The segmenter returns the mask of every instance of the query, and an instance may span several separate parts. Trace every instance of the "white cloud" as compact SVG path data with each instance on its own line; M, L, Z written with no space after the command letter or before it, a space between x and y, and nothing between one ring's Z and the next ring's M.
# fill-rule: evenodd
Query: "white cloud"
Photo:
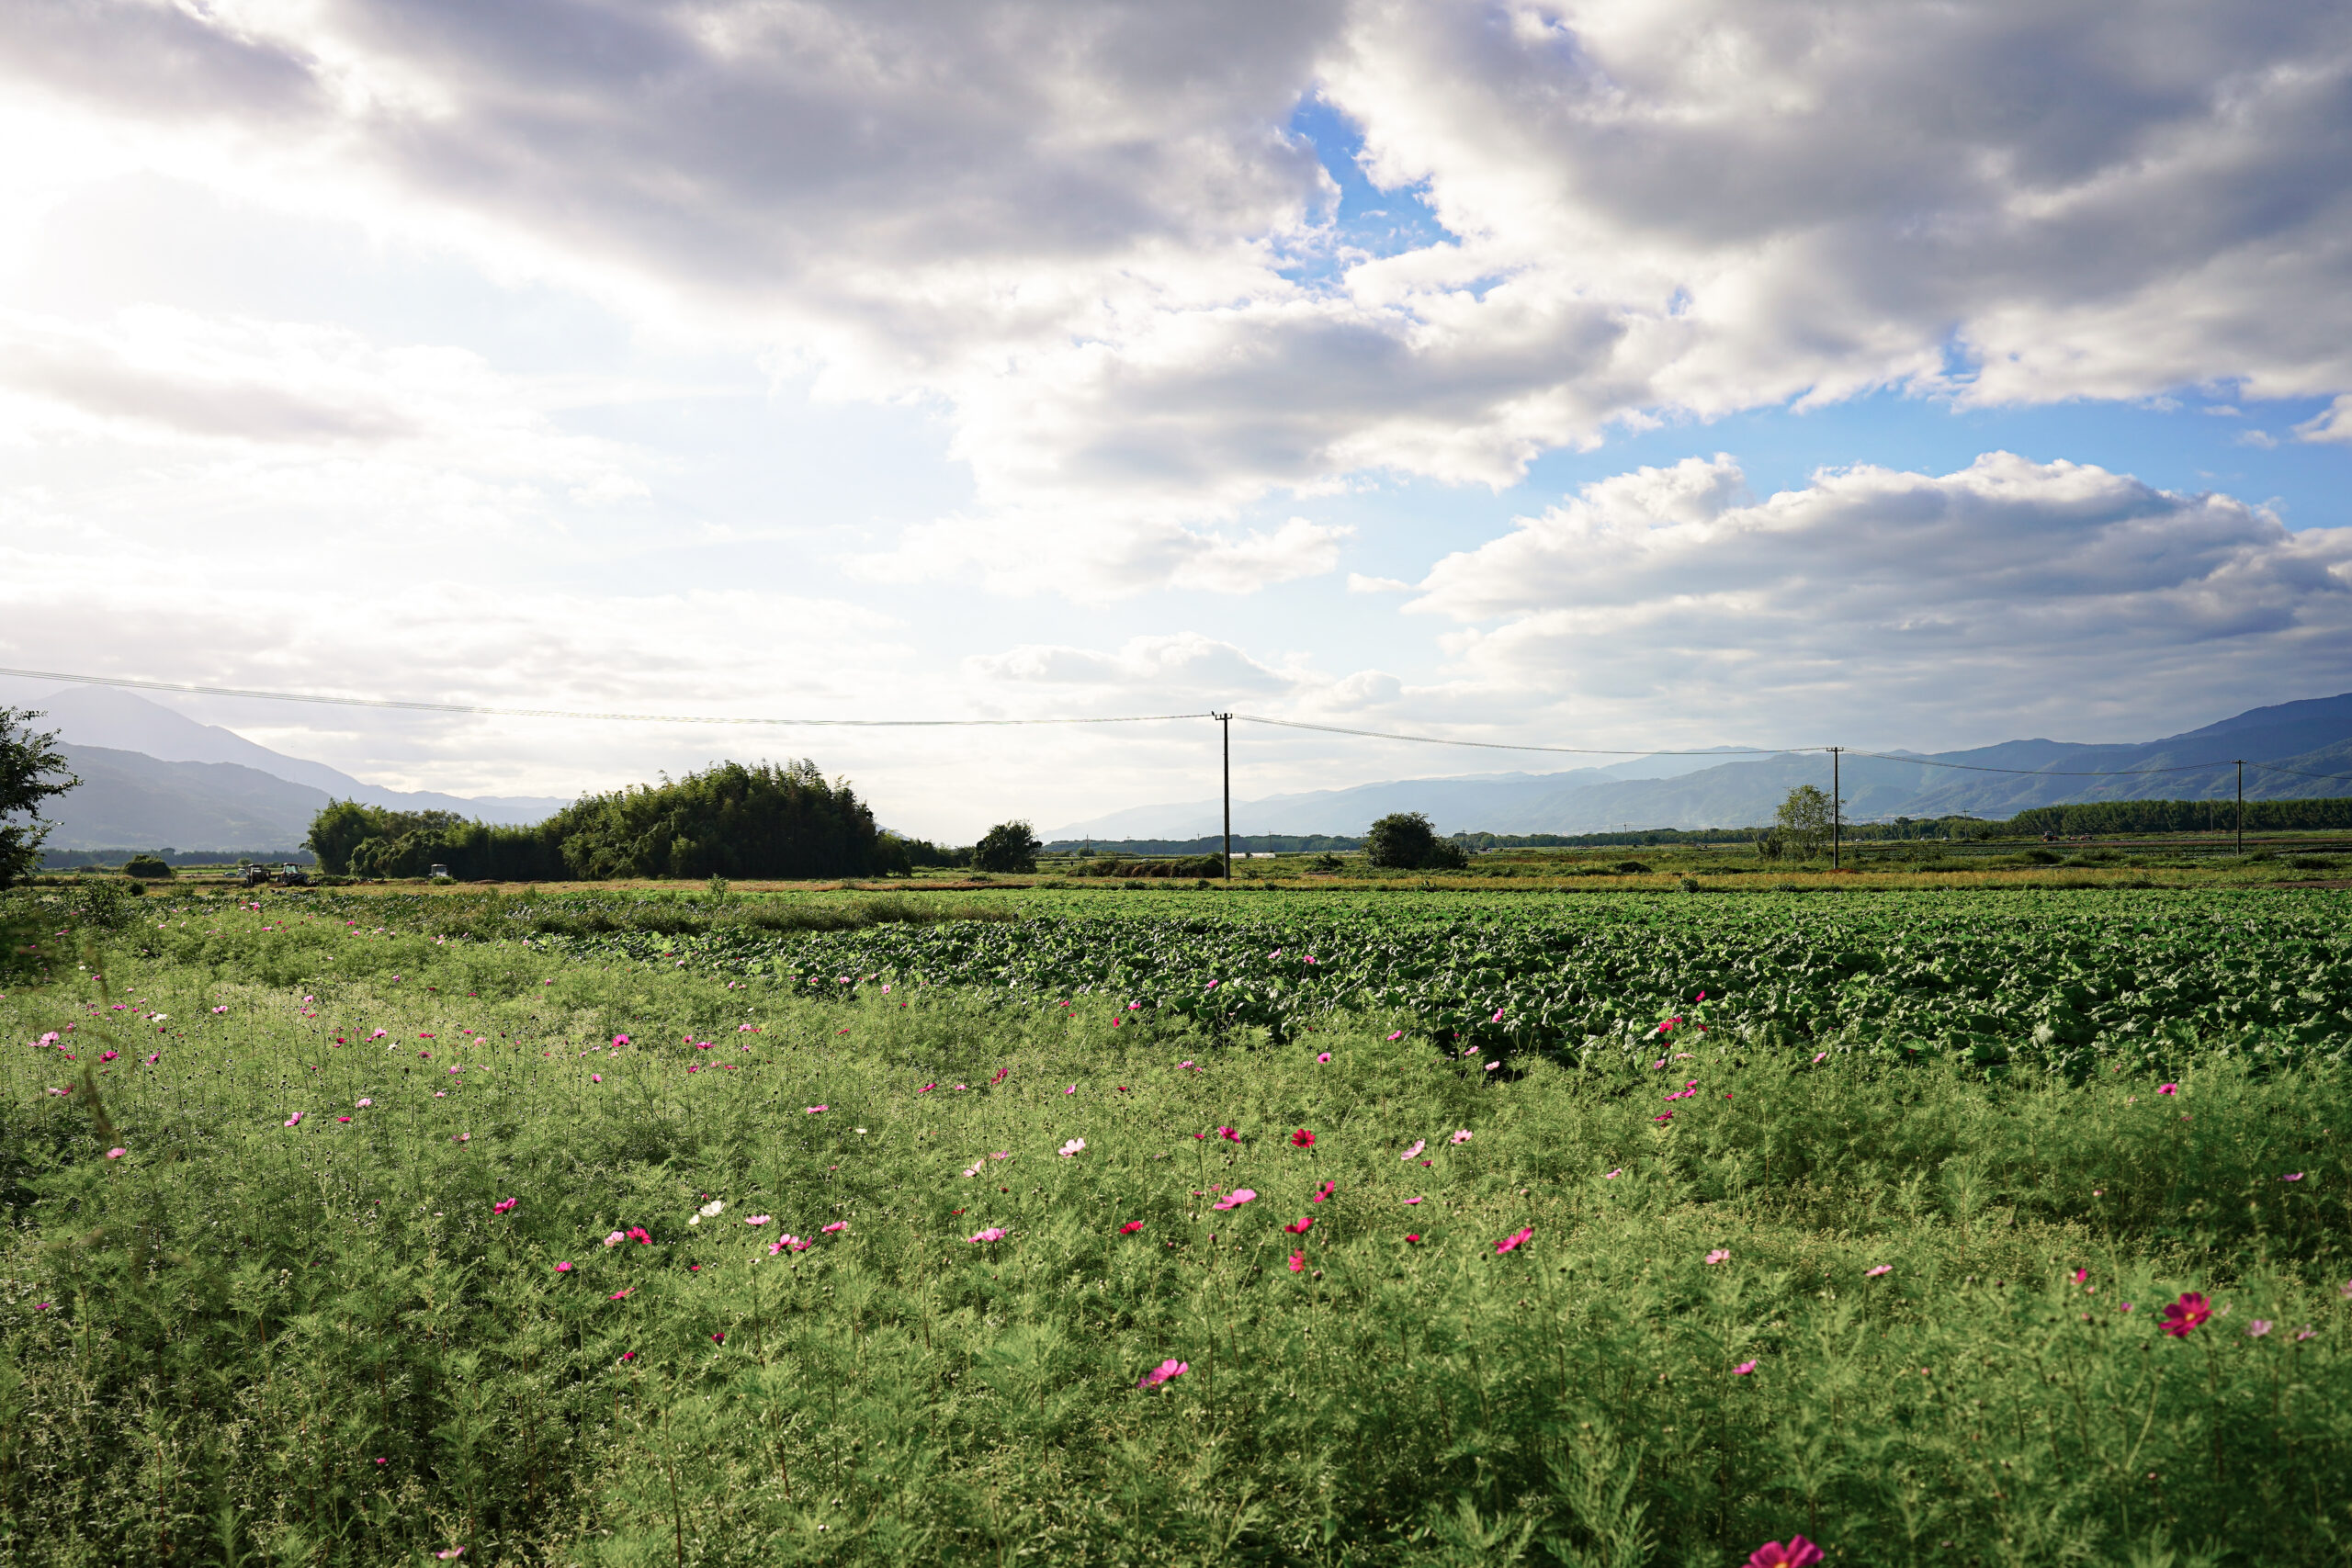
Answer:
M2182 716L2336 689L2352 660L2352 528L2290 533L2274 514L2224 495L2169 492L2098 468L1990 453L1962 471L1935 477L1865 467L1818 473L1806 487L1751 502L1731 457L1696 458L1602 480L1481 547L1441 559L1411 607L1465 624L1449 637L1464 701L1476 712L1531 692L1558 693L1553 712L1627 730L1645 712L1663 734L1690 739L1730 722L1787 737L1835 712L1876 741L1942 746L2012 736L2041 721L2142 738L2188 727Z
M887 0L504 6L238 3L198 9L124 0L16 17L0 64L81 139L34 155L98 171L144 164L308 211L336 211L467 254L497 274L564 279L639 314L816 368L827 396L932 400L947 410L978 504L909 543L1012 587L1042 553L1078 562L1077 582L1171 581L1227 592L1325 567L1329 541L1289 533L1223 545L1205 533L1270 491L1316 491L1366 470L1508 485L1539 452L1656 419L1895 386L1975 401L2131 397L2223 382L2250 399L2352 392L2352 13L2286 0L2218 7L2079 0L1862 7L1811 0L1355 1L1065 6ZM207 407L122 364L24 369L50 394L161 422L354 436L391 413L345 398L274 400L262 383ZM1426 200L1451 237L1369 258L1329 224L1330 182L1283 123L1309 90L1360 121L1374 176ZM1283 265L1306 253L1351 257L1329 281L1296 281ZM59 200L53 182L19 169L0 184ZM2340 412L2301 433L2332 440Z
M1411 592L1414 585L1403 580L1377 577L1351 572L1347 577L1346 584L1349 593L1365 594Z

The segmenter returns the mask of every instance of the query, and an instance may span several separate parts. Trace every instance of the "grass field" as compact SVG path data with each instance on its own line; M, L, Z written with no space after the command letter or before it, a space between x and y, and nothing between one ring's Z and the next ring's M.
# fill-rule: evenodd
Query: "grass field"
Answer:
M26 1563L486 1562L1735 1562L1800 1532L1848 1563L2325 1563L2352 1553L2352 1258L2346 1258L2342 894L2099 891L1790 897L1129 894L970 893L920 915L842 897L780 899L763 925L737 901L289 895L141 899L85 979L0 998L8 1224L0 1267L0 1551ZM1350 976L1386 963L1322 942L1492 954L1514 994L1576 998L1556 1039L1452 1040L1476 965L1443 964L1417 992L1254 968L1285 926ZM1059 953L1050 964L861 970L834 990L805 983L844 942ZM1208 982L1312 999L1267 1026L1199 1004ZM1875 963L1813 962L1826 926ZM2035 1035L2071 1009L2064 1063Z

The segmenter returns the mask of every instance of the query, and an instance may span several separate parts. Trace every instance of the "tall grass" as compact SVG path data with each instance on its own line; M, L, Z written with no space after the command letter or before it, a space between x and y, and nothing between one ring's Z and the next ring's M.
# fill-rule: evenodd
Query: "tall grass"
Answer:
M1366 1017L1282 1047L1230 1048L1095 1004L1007 1016L931 993L825 1006L695 973L563 964L530 950L384 932L352 975L319 980L320 957L230 932L195 961L151 965L119 956L90 988L0 999L7 1224L0 1266L0 1551L24 1563L401 1562L464 1547L468 1562L1119 1562L1724 1563L1800 1531L1850 1562L2338 1562L2352 1527L2352 1377L2341 1077L2205 1070L2179 1083L1994 1086L1943 1070L1753 1063L1709 1047L1657 1070L1443 1061ZM2193 1290L2218 1312L2179 1339L2159 1332L2158 1309ZM1189 1370L1148 1392L1137 1380L1170 1359Z

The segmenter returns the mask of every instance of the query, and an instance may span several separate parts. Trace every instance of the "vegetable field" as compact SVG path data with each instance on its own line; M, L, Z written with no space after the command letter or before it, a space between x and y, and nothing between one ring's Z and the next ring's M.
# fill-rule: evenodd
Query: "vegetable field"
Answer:
M2294 893L2023 894L1493 898L1452 894L1295 900L1299 908L1269 914L1263 899L1227 899L1240 913L1178 911L1149 919L1109 897L1014 923L894 924L783 938L741 924L681 933L624 931L554 939L566 951L723 970L826 997L881 984L954 987L1034 1005L1091 996L1193 1020L1216 1031L1262 1030L1280 1040L1339 1011L1393 1019L1437 1043L1496 1054L1536 1050L1580 1058L1642 1053L1669 1018L1760 1047L1958 1056L1981 1066L2081 1077L2101 1066L2157 1072L2211 1054L2271 1065L2346 1058L2352 1030L2352 939L2334 901Z
M2339 1563L2352 1529L2352 1167L2344 1154L2343 896L2231 893L1577 897L1008 894L959 903L717 896L147 897L90 923L90 971L0 998L0 1553L24 1563L1405 1563L1716 1564L1832 1562L2129 1565Z

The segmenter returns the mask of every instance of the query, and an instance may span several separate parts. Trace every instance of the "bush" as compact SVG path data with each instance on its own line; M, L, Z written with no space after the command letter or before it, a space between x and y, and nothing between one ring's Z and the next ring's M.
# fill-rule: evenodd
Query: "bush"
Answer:
M169 879L175 876L175 870L169 863L155 856L143 854L131 857L124 865L124 874L130 877L142 879Z
M1041 843L1025 819L1001 823L990 829L973 848L972 863L976 869L999 874L1034 873Z
M1427 816L1419 812L1394 813L1374 822L1367 832L1365 850L1368 863L1376 868L1423 870L1462 868L1467 864L1467 856L1460 845L1439 838Z

